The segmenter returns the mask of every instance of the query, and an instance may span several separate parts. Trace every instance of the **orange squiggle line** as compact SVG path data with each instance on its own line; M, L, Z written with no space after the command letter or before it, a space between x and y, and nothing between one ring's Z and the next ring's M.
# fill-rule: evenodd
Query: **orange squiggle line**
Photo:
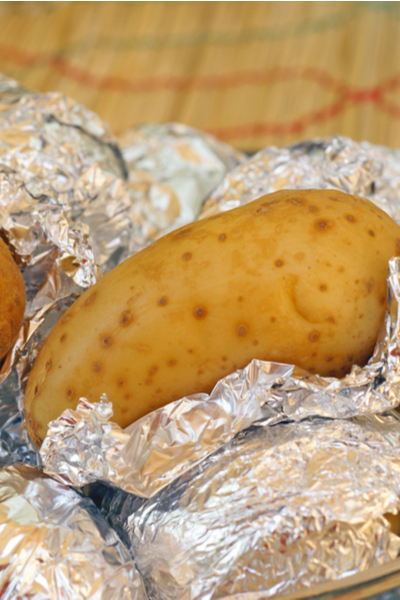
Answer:
M149 93L165 90L181 91L194 90L212 90L232 88L244 85L254 86L298 79L317 82L321 87L337 95L337 99L322 109L305 114L297 119L280 123L273 122L255 123L208 129L209 132L224 140L237 139L251 136L270 135L281 136L301 133L310 125L327 121L346 109L352 103L358 104L370 102L395 118L400 118L400 106L384 98L385 94L391 92L400 86L400 73L376 86L368 88L355 88L336 79L326 71L311 67L279 67L265 71L251 70L219 75L189 76L157 76L134 81L115 76L97 76L73 64L61 57L42 53L32 53L2 44L0 44L0 56L7 60L29 67L49 66L62 75L78 82L85 86L101 90L111 90L132 93Z

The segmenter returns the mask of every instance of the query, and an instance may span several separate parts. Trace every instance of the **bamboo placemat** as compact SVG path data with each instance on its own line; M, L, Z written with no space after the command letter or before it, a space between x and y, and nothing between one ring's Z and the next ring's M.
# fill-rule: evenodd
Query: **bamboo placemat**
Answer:
M302 139L339 133L353 138L396 147L400 145L400 2L0 2L0 71L20 81L26 86L42 91L59 90L81 101L105 119L117 133L136 123L179 121L210 132L237 147L254 150L271 144L282 145Z

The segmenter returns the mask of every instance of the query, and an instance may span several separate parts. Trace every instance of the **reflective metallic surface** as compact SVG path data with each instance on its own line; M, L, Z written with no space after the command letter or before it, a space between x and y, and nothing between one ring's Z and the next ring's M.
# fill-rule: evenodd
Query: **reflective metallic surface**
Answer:
M2 600L12 600L26 598L33 600L51 599L76 600L146 600L146 596L141 579L128 552L115 533L102 518L92 502L70 489L48 478L35 469L19 464L0 469L0 591Z
M341 578L396 558L400 547L400 538L390 532L384 513L397 511L399 507L400 477L400 416L393 411L380 415L371 415L345 420L315 418L296 423L287 423L248 429L151 499L144 501L120 491L104 507L104 515L130 547L152 598L217 599L243 593L248 600L301 590L329 579Z
M310 140L284 148L270 147L259 152L248 161L228 174L221 185L213 192L201 211L200 217L204 217L235 208L268 193L283 189L338 189L346 193L362 196L374 202L400 224L400 151L363 142L357 142L341 136L334 137Z

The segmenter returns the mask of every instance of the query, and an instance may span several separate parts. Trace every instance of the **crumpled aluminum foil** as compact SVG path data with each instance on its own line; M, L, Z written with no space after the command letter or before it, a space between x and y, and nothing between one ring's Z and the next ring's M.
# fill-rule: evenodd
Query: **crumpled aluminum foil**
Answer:
M245 204L265 194L284 189L337 189L347 193L364 197L372 201L391 216L396 222L400 223L400 150L374 145L368 142L357 142L342 136L335 136L330 138L314 139L289 146L285 148L269 147L259 152L247 162L230 172L219 187L212 193L202 208L199 218L207 217Z
M39 470L19 464L0 469L0 593L2 600L12 600L26 598L33 600L51 599L76 600L143 600L147 598L141 578L128 552L115 533L103 519L91 500L82 497L76 492L45 476Z
M137 126L126 131L119 139L122 154L128 170L128 183L132 201L130 216L134 224L133 230L127 254L131 255L159 237L196 219L204 201L214 188L220 184L226 174L247 159L245 155L207 134L178 123L167 124L146 124Z
M384 513L397 512L400 505L400 415L392 411L385 414L356 417L348 421L316 418L296 423L283 423L270 427L258 427L247 430L149 501L141 501L136 497L119 492L102 509L110 523L129 546L148 589L149 596L158 600L177 598L209 600L246 593L246 600L272 596L301 590L329 579L341 578L394 559L400 551L400 538L391 532Z
M73 485L80 486L93 481L100 480L142 497L150 497L188 471L197 463L255 422L272 425L285 420L298 421L315 416L344 419L359 415L377 413L397 406L400 402L400 257L390 260L389 295L391 306L373 356L366 368L354 366L349 374L342 379L311 376L293 366L255 360L245 369L229 375L217 384L211 394L196 394L171 403L147 415L124 430L112 422L112 399L93 405L83 399L76 410L66 410L59 419L51 423L40 452L45 472Z

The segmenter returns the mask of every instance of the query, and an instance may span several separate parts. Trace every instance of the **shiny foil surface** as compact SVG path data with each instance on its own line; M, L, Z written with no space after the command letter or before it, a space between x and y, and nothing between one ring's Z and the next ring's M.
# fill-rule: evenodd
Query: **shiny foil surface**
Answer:
M147 598L141 578L128 552L115 533L103 519L91 500L84 498L76 492L45 476L39 470L20 464L0 468L0 595L3 600L29 599L34 600L121 600L143 600Z
M329 579L341 578L397 558L400 547L400 538L390 532L390 527L383 514L398 511L400 486L400 416L392 411L379 415L360 416L347 420L315 418L296 423L281 423L273 426L253 427L242 433L150 500L143 500L120 491L104 504L103 512L113 527L128 544L146 584L150 598L159 599L220 599L242 594L248 600L254 600L306 589Z
M212 193L201 211L200 218L210 216L245 204L265 194L284 189L337 189L347 193L364 197L372 201L391 216L396 222L400 224L400 150L374 145L367 142L357 142L342 136L309 140L283 148L269 147L259 152L249 160L228 174L220 186Z
M226 174L245 161L246 155L202 132L177 123L168 124L144 124L127 130L119 139L122 154L128 170L128 183L132 201L131 217L134 224L133 234L128 252L132 254L167 232L182 226L196 219L204 201L214 188L220 184Z
M272 425L285 420L297 421L316 416L344 419L359 415L377 413L396 407L400 401L400 257L390 260L389 297L391 305L372 359L364 369L353 365L352 371L342 380L309 375L293 366L276 363L253 360L247 368L230 374L217 384L211 394L196 394L171 403L147 415L124 430L112 422L112 398L97 405L82 400L76 411L67 409L59 419L50 424L48 432L40 451L45 471L49 474L73 485L79 485L100 480L142 497L150 497L190 469L195 464L255 422Z

